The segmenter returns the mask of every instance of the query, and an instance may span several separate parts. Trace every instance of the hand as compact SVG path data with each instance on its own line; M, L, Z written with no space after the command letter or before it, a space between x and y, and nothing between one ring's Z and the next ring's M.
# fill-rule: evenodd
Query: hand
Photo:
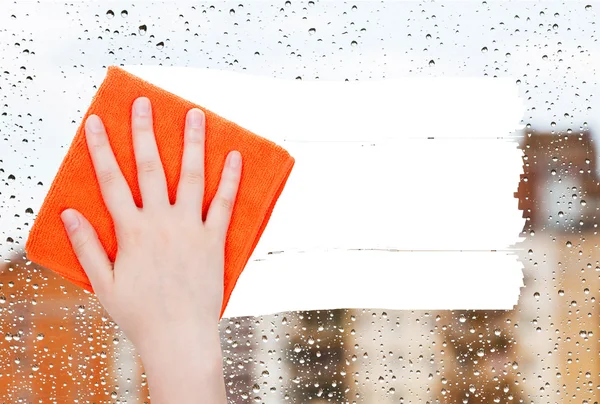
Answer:
M187 112L182 166L175 204L170 205L165 177L154 136L151 106L148 98L140 97L133 103L132 124L133 141L143 208L138 208L116 161L100 118L92 114L86 121L86 139L104 201L113 219L118 248L115 263L110 261L90 223L77 211L70 209L64 211L61 215L74 250L92 285L97 297L111 316L142 354L148 356L165 344L202 344L210 340L214 349L215 336L218 344L218 322L222 305L224 281L224 246L241 175L241 155L236 151L229 153L216 196L211 203L207 218L203 223L205 117L201 110L193 109ZM218 357L222 354L218 345Z

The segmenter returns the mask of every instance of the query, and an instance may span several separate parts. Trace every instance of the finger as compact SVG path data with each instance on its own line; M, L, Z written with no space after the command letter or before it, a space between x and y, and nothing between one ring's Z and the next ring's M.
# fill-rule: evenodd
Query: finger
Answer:
M112 150L103 124L99 117L95 115L90 115L86 121L86 140L103 198L103 199L117 227L122 223L137 209L128 185L120 169Z
M144 208L153 208L169 206L169 201L165 174L159 154L153 129L152 113L149 99L145 97L138 97L133 104L132 119L132 130L134 151L137 166L138 180Z
M227 233L232 213L236 198L241 176L241 156L239 152L234 151L229 153L227 158L225 167L222 173L221 180L215 196L211 203L205 224L207 228L215 229L224 239Z
M181 170L177 193L177 198L176 205L185 210L187 214L194 215L201 217L203 208L202 205L204 194L205 126L205 119L203 111L197 108L189 110L186 119L186 126L184 136L184 147Z
M113 274L112 265L106 253L99 240L96 232L91 224L78 212L72 209L67 209L61 213L61 218L63 222L73 249L80 263L87 275L94 291L99 297L103 296L111 289L113 280Z

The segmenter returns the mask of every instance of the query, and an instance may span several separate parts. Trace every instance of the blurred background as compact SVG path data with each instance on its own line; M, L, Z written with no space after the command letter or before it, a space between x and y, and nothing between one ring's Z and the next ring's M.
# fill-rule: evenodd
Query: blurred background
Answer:
M600 123L597 117L598 7L590 2L452 2L368 2L298 1L256 2L101 2L46 3L27 1L9 3L0 12L0 233L0 358L0 403L86 402L101 403L150 402L143 366L135 350L94 297L51 272L28 261L22 250L35 214L32 201L42 199L104 72L98 69L111 64L143 64L216 68L294 80L366 80L408 76L513 77L527 106L521 140L524 172L515 195L526 219L523 243L517 246L525 268L525 284L518 305L511 311L418 311L340 310L280 313L267 316L224 319L220 325L226 382L230 403L582 403L600 402L600 353L599 326L600 260L598 228L600 201L597 142Z

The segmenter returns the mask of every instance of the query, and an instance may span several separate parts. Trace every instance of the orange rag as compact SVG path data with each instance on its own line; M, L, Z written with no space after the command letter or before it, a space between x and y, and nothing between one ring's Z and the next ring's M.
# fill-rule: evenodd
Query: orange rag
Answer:
M234 149L242 154L242 175L225 244L224 291L221 318L236 283L265 229L277 200L285 185L295 161L285 149L196 104L181 98L115 66L109 66L106 77L97 92L60 167L33 225L25 248L29 260L54 271L75 284L93 293L91 283L73 251L60 217L61 212L67 208L74 208L83 214L94 227L110 259L114 262L117 252L117 245L112 219L104 203L86 143L84 125L89 114L97 114L104 123L113 151L137 205L141 207L141 196L137 180L137 173L131 133L131 111L134 100L143 95L151 100L156 140L166 176L171 204L175 202L183 151L183 135L186 115L189 109L196 107L204 111L206 117L205 166L205 190L202 216L205 221L212 200L216 193L227 154Z

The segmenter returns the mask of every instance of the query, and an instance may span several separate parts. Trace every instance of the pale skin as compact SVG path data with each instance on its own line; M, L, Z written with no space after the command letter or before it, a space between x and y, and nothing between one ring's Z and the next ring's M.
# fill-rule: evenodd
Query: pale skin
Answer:
M118 248L115 261L111 262L101 244L94 229L82 214L72 209L65 210L61 215L72 246L100 302L135 346L142 359L147 376L153 404L185 403L227 403L218 326L223 296L224 246L241 175L241 155L235 150L228 154L216 195L210 205L206 220L201 217L204 189L205 116L200 109L189 110L186 119L182 165L175 204L171 204L168 197L166 180L155 139L150 101L143 96L133 102L131 123L134 148L143 207L137 207L127 183L116 161L101 119L93 114L86 121L86 140L105 204L113 219Z

